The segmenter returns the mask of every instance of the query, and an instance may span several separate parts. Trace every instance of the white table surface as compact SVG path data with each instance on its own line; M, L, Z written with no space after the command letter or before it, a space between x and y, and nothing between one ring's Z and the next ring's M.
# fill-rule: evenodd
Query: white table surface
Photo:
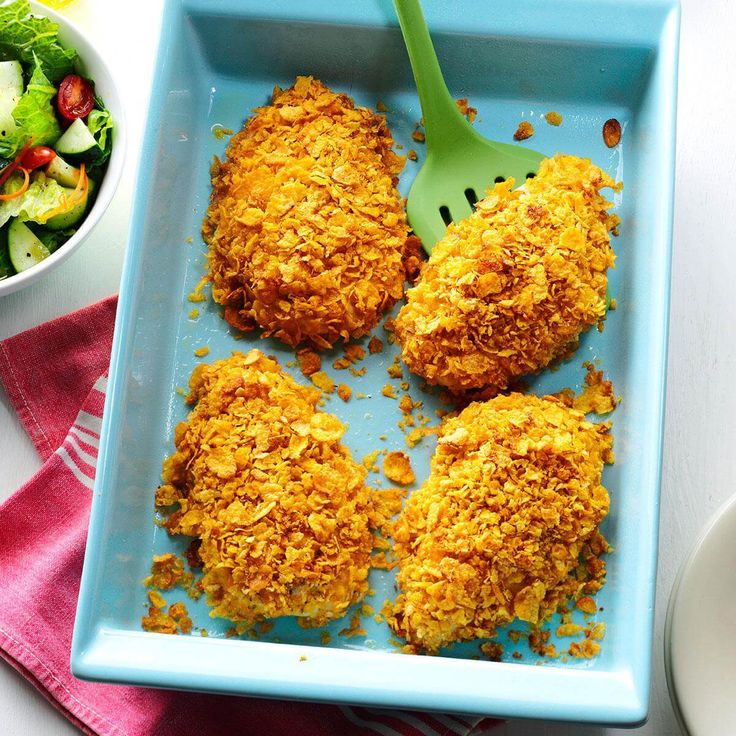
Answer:
M652 693L649 722L634 733L649 736L675 736L679 733L668 697L663 668L663 627L669 591L678 568L705 521L736 489L735 426L736 325L734 207L726 184L736 173L736 97L732 71L736 68L736 3L729 0L683 0L678 127L677 187L665 446ZM72 258L35 286L0 300L0 339L87 304L117 291L127 228L133 184L158 33L161 0L74 0L64 12L84 29L95 29L95 37L120 81L127 114L129 145L126 169L115 200L96 232ZM0 733L4 736L69 736L79 733L11 669L0 663ZM0 388L0 453L4 459L0 476L0 501L7 497L39 468L40 462ZM609 736L628 732L615 729L518 721L493 731L498 736Z

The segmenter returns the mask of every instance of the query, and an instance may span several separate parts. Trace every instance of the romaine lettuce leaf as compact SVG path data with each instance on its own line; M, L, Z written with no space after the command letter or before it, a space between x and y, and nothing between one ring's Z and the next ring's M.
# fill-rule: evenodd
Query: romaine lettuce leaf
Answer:
M33 73L24 93L13 110L12 115L16 122L16 130L9 136L0 140L0 156L11 157L31 139L34 145L46 145L54 143L62 134L52 106L52 100L56 94L56 90L45 76L37 58L34 63Z
M7 56L29 64L34 63L34 54L39 60L46 76L54 83L72 71L77 54L75 50L63 48L58 39L58 25L48 17L32 16L29 0L14 0L7 4L0 3L0 46Z
M100 152L91 163L88 168L88 172L94 179L96 173L101 170L110 156L112 148L112 134L114 126L112 118L109 112L100 98L95 97L96 108L91 111L87 120L87 124L88 128L98 142Z
M31 183L24 194L14 199L0 202L0 228L11 218L16 217L23 221L29 221L41 224L45 223L52 211L61 204L67 191L53 179L47 177L42 173L38 172L33 175ZM5 194L17 191L22 186L23 178L20 174L13 174L0 190Z

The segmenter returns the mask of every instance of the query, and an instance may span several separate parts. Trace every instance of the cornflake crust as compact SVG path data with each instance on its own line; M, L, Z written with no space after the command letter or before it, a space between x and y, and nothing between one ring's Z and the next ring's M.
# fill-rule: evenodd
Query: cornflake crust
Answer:
M290 90L274 89L271 105L260 107L228 144L226 161L214 160L211 172L213 192L202 232L208 247L214 301L224 306L224 318L236 328L246 332L260 325L266 336L275 336L292 347L304 342L323 350L338 340L361 337L375 326L383 312L403 296L404 268L402 262L408 235L406 217L396 183L406 160L392 151L393 141L384 118L365 108L357 108L347 95L334 93L313 77L299 76Z
M603 583L606 568L599 556L610 549L597 528L609 510L609 495L600 482L604 464L613 462L610 424L594 424L555 397L538 397L514 393L471 405L443 424L428 480L409 497L392 530L398 562L397 585L400 593L387 618L393 633L406 639L411 651L432 653L456 641L494 637L497 628L518 619L537 627L565 602L596 591Z
M445 235L436 245L415 286L407 291L407 302L395 319L395 333L402 346L402 357L411 371L456 393L479 389L503 390L521 376L541 370L553 360L572 352L582 332L603 319L606 307L607 269L615 264L609 234L620 219L607 211L611 204L598 193L603 187L620 188L609 176L586 159L563 155L542 161L538 175L526 182L525 189L512 191L513 179L497 184L478 205L471 217L449 226Z
M373 507L370 489L365 485L366 471L340 442L346 428L335 416L316 410L320 391L297 384L276 362L256 350L197 367L191 376L188 402L195 407L175 431L176 452L164 461L162 487L156 497L175 506L164 524L171 534L185 534L201 540L197 553L202 565L201 586L212 609L211 615L246 625L277 616L298 616L303 626L320 626L345 614L347 607L366 596L375 522L382 521L386 511Z

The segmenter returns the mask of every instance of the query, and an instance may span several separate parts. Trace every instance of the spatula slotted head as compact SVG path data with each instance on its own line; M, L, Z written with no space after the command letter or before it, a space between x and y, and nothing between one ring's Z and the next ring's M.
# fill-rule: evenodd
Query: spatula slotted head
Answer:
M484 197L489 189L497 182L513 177L516 187L522 185L528 177L535 174L544 155L520 146L496 142L485 139L475 132L468 123L468 132L450 145L440 145L428 150L427 159L413 183L408 196L407 211L409 223L415 234L421 239L424 250L429 254L435 243L445 234L448 223L468 217L472 212L475 202Z

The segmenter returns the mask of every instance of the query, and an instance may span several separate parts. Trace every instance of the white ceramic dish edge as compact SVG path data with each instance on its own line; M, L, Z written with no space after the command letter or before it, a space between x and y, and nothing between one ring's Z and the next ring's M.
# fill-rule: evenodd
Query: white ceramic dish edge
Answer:
M125 156L126 143L124 118L122 102L114 78L100 52L78 27L56 12L35 2L31 2L32 12L52 18L59 26L59 36L64 45L77 50L81 67L95 83L95 89L103 99L113 118L114 124L114 143L107 170L96 199L78 231L55 252L35 266L25 271L0 281L0 297L13 293L36 282L68 258L85 241L101 218L112 200L121 177Z
M682 703L677 694L676 679L672 658L672 647L673 623L684 579L692 570L693 566L712 532L731 516L736 516L736 494L718 509L705 525L693 547L679 569L670 594L666 616L664 632L664 660L666 679L671 702L679 725L682 732L685 736L698 736L709 731L700 732L695 730L695 723L689 723ZM710 678L713 673L707 673ZM699 673L705 677L706 673Z

